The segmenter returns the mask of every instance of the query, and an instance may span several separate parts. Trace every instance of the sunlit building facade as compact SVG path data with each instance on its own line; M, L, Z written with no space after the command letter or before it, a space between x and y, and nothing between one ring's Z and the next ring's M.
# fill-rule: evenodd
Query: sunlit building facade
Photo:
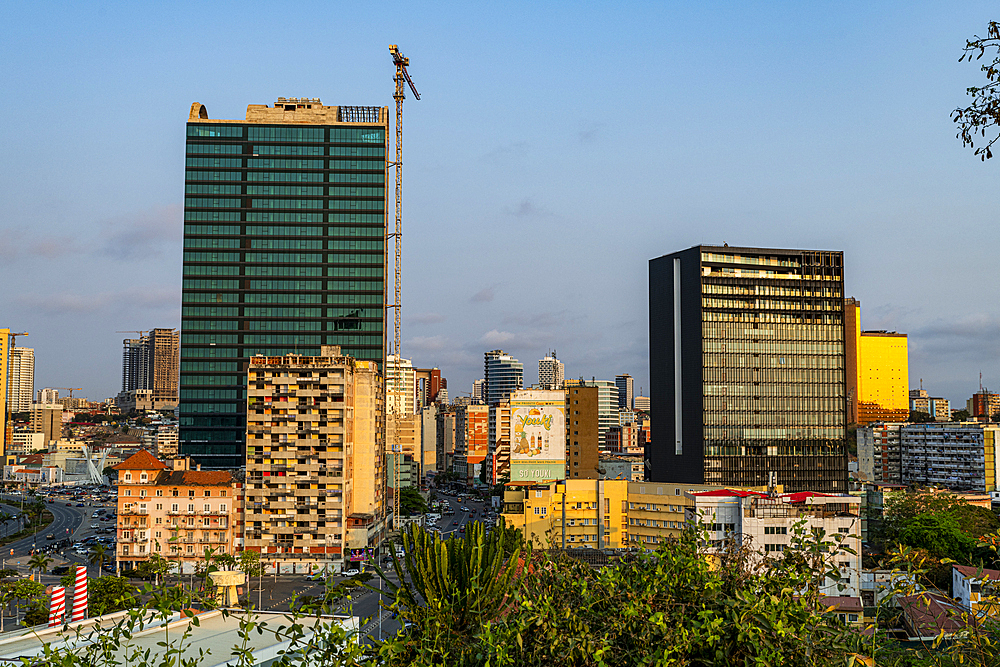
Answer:
M906 334L886 331L863 331L861 324L861 304L857 299L849 298L845 300L846 355L848 404L848 423L863 425L876 422L906 422L909 416L908 347Z
M698 246L649 261L652 444L649 451L650 480L746 486L783 485L786 491L808 490L842 492L847 490L846 398L843 283L843 256L842 252Z
M254 354L274 357L289 354L318 357L321 345L339 345L353 359L384 363L386 191L385 187L388 110L384 107L325 106L315 98L279 98L273 106L249 104L245 120L211 120L204 105L193 103L187 125L179 415L181 452L212 468L228 468L243 465L245 449L247 367Z

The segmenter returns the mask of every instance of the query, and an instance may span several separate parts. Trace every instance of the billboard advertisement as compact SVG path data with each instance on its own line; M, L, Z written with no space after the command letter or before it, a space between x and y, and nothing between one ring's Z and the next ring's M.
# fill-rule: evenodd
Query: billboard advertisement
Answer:
M563 391L539 390L523 390L514 392L510 397L511 415L510 477L511 484L533 484L565 479L566 432L565 427L565 395Z

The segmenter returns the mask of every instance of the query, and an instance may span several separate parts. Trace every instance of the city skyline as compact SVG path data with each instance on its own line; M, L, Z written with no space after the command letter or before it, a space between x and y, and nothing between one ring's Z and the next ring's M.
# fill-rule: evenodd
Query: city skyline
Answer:
M957 62L966 38L985 30L988 6L788 8L724 5L708 8L533 7L508 16L482 5L446 10L413 6L385 21L339 18L345 36L335 45L307 38L320 31L297 18L267 23L270 40L293 39L324 56L290 69L285 61L251 61L235 32L207 41L205 29L226 14L223 7L199 7L200 26L177 26L189 6L141 7L127 16L85 5L61 8L40 22L46 4L11 8L0 52L11 65L10 97L33 102L1 130L8 177L0 187L5 326L32 334L18 343L36 349L36 388L68 384L95 401L117 393L121 330L179 326L184 143L182 114L196 98L217 118L240 118L247 103L273 104L278 96L308 95L330 104L391 103L390 42L403 47L424 99L407 107L402 356L422 367L439 366L455 397L482 375L482 353L499 347L531 367L524 385L534 384L534 363L548 348L558 349L568 377L608 379L628 372L648 396L646 261L700 243L844 250L848 279L844 292L865 302L864 329L890 329L910 337L910 388L920 384L960 408L980 383L1000 388L1000 365L991 353L1000 333L1000 306L976 302L968 290L989 258L995 165L978 161L957 139L948 112L965 101L965 87L979 83L978 67ZM635 112L629 123L607 115L609 101ZM196 51L215 66L198 70L179 55ZM969 305L956 316L940 307L965 295ZM503 53L471 65L470 52ZM303 2L306 14L322 6Z

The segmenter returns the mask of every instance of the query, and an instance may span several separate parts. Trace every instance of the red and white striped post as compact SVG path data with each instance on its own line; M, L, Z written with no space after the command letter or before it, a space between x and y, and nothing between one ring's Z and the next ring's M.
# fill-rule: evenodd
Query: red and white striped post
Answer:
M82 620L87 616L88 604L87 569L85 566L77 566L73 598L72 617L72 621L77 621Z
M53 586L51 592L51 596L50 611L48 625L50 627L58 626L62 621L65 611L65 587L61 586Z

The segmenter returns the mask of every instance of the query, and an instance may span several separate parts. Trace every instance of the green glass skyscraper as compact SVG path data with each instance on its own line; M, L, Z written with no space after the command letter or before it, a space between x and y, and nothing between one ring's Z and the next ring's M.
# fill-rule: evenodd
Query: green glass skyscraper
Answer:
M385 350L386 256L386 162L389 114L386 107L325 106L315 98L279 98L275 106L249 105L245 121L209 119L205 105L193 103L187 125L179 415L181 452L208 468L230 468L244 466L247 366L252 355L280 356L289 353L319 356L321 344L340 345L344 354L383 365Z

